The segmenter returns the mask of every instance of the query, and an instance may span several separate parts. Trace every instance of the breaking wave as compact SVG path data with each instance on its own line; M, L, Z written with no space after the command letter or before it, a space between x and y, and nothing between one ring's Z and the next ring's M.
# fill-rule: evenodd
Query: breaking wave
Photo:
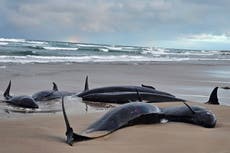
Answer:
M34 40L16 39L0 38L0 62L8 63L41 63L64 62L131 62L168 61L174 61L209 60L230 60L230 50L189 50L183 49L163 48L153 47L131 46L114 45L98 44L76 43L67 42L47 41Z

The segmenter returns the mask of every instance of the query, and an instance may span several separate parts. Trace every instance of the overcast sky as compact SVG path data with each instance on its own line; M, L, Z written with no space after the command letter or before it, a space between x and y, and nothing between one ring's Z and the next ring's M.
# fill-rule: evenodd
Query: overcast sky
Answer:
M0 0L0 38L20 38L40 40L50 40L67 41L91 43L113 44L128 45L155 46L161 47L172 48L212 49L226 49L230 50L230 0Z

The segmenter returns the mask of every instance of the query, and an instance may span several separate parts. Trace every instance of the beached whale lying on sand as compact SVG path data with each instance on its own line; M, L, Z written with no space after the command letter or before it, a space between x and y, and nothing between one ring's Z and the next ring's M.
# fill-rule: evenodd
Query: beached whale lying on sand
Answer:
M66 126L66 134L67 138L66 142L71 146L73 142L84 141L101 137L105 136L121 128L134 125L141 124L148 124L161 123L162 120L166 120L176 122L180 122L189 123L202 126L204 127L211 128L215 127L216 121L215 114L205 108L198 106L190 106L186 104L184 106L174 107L160 108L151 104L139 102L135 102L121 105L112 109L103 116L80 133L79 134L75 133L69 123L65 110L64 103L64 99L62 99L62 106L64 118Z
M85 87L84 91L77 95L80 97L81 97L91 94L100 93L117 92L135 92L135 94L137 90L140 92L152 93L156 93L164 95L173 96L173 95L166 92L159 91L154 88L154 87L141 84L143 85L139 86L111 86L98 88L90 89L89 90L88 77L87 75L85 82Z
M10 95L11 81L10 81L8 86L6 90L3 95L4 95L5 99L4 102L8 103L9 104L25 108L39 108L34 99L30 96L25 95L19 96L12 96Z
M136 93L134 92L110 92L106 93L100 93L90 94L82 97L83 100L86 101L103 102L107 103L111 103L122 104L138 100L138 97ZM181 99L171 96L154 93L139 92L139 94L141 98L142 99L149 103L160 102L164 102L181 101L186 101L182 99Z
M37 101L47 101L61 98L63 96L70 96L76 94L76 93L69 92L65 91L59 91L57 86L56 83L53 82L53 89L51 90L46 90L40 91L32 95L33 98Z
M136 92L138 91L142 100L154 102L160 102L179 101L185 101L182 99L176 98L175 96L169 93L157 90L154 87L145 85L139 86L113 86L90 89L89 90L88 81L88 77L86 77L85 86L85 88L83 92L77 95L80 97L85 101L103 102L110 103L116 103L121 104L139 100L137 95Z

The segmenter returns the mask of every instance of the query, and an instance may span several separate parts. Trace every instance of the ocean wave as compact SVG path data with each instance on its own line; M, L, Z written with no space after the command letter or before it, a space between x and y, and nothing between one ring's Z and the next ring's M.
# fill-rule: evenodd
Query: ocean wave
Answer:
M35 45L31 45L33 46L24 46L30 49L39 49L37 50L46 49L44 47Z
M110 46L108 47L109 46L105 47L111 51L120 52L131 52L138 53L136 52L141 53L139 52L143 51L143 47L138 47L132 46L134 47L128 46Z
M84 47L82 48L87 47L93 47L97 48L104 47L106 45L93 44L84 44L80 43L76 43L74 44L78 47Z
M41 55L35 51L22 51L20 52L14 53L16 54L25 56L32 55Z
M116 45L97 44L75 43L68 42L46 41L34 40L16 39L0 38L0 62L25 63L41 63L64 62L119 62L152 61L167 61L208 60L230 60L230 51L226 50L218 51L220 50L200 50L178 49L171 48L151 47L132 46Z
M26 40L24 39L15 39L11 38L13 39L9 38L0 38L0 42L15 42L19 43L20 42L26 42Z
M19 63L23 64L30 63L75 63L94 62L142 62L161 61L175 61L190 60L187 58L180 58L182 59L175 58L171 58L167 57L163 58L152 58L144 56L130 56L126 55L116 56L81 56L77 57L77 56L72 57L68 56L37 56L30 55L26 56L0 56L0 63Z
M3 46L8 45L10 43L4 42L0 42L0 45Z
M42 45L46 45L44 44L48 45L48 42L40 41L26 41L26 43L35 44Z
M178 56L178 57L182 56L195 57L202 57L209 56L209 57L213 56L215 58L219 55L230 55L230 51L226 51L210 50L192 50L176 49L172 49L156 48L144 48L141 53L141 54L146 55L161 56Z
M6 42L7 44L7 42L10 43L8 42L13 43L22 43L35 44L42 45L47 44L49 43L45 41L41 41L29 40L22 39L8 38L0 38L0 43Z
M159 48L153 47L151 48L143 48L141 53L145 55L147 54L158 55L162 55L169 54L168 49Z
M125 49L121 47L110 46L106 46L104 47L111 51L121 51Z
M10 56L14 57L15 56L20 56L35 55L41 55L35 51L12 51L8 52L0 51L0 55Z
M230 50L223 50L225 51L220 51L221 53L221 55L225 55L229 56L230 54Z
M72 51L80 49L78 48L74 48L60 47L53 47L49 46L51 47L43 47L44 49L49 50L69 50Z
M115 52L119 53L126 52L131 52L135 53L136 52L140 52L141 50L141 48L140 47L136 48L138 47L124 46L117 46L105 45L85 44L76 44L76 45L79 49L80 50L94 51L95 53L95 51L104 52L110 52L117 53Z
M109 52L109 49L105 48L99 48L99 51L105 52Z

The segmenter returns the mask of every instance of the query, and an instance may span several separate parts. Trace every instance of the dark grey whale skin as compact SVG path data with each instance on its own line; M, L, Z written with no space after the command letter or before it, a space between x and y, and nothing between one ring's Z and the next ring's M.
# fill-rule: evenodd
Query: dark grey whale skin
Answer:
M215 127L216 123L216 118L215 114L204 107L199 106L188 106L188 107L184 106L174 106L176 107L171 107L161 108L162 111L168 121L177 122L181 122L193 124L201 126L208 128L212 128ZM189 107L190 107L190 111L189 108Z
M34 93L32 96L36 101L47 101L56 99L60 99L63 96L70 96L76 94L76 93L69 92L65 91L59 91L57 86L56 83L53 82L53 89L51 90L45 90Z
M168 93L156 90L156 89L146 87L138 86L111 86L107 87L104 87L92 89L84 91L76 96L81 97L83 97L87 95L99 93L104 93L121 92L132 92L136 93L137 89L140 92L153 93L165 95L174 97L176 97Z
M84 91L77 95L78 97L82 97L83 100L86 101L100 102L111 103L122 104L127 103L131 101L137 101L141 98L143 100L154 102L160 102L179 101L184 101L184 100L177 98L173 95L172 94L161 91L156 90L154 87L148 85L134 86L112 86L97 88L93 89L89 89L88 80L88 75L86 78ZM137 94L137 92L139 92L139 98Z
M107 113L98 120L89 126L89 127L82 131L82 134L78 134L73 132L73 130L70 125L66 115L64 104L64 100L62 98L62 106L64 118L66 126L66 132L67 140L66 142L70 145L72 145L74 141L78 142L79 141L84 141L104 136L109 134L121 128L134 125L141 124L149 124L160 123L163 118L169 121L177 122L181 122L193 124L202 126L207 128L211 128L215 127L216 121L215 114L205 108L197 106L188 106L188 105L176 107L158 108L159 107L146 103L138 102L134 102L121 105L113 109ZM92 133L97 132L101 132L99 131L104 131L104 133L98 136L88 136Z
M220 105L217 94L218 88L219 87L215 87L211 93L210 97L209 98L208 102L206 102L206 104L219 105Z
M84 91L76 95L79 97L84 97L91 94L107 93L111 95L113 94L111 93L116 93L130 92L130 93L132 92L136 94L137 91L140 92L159 94L168 96L175 97L175 96L169 93L161 91L156 90L154 87L147 85L135 86L110 86L97 88L91 89L89 89L88 76L86 76L85 85Z
M39 108L39 107L34 99L30 96L25 95L17 96L12 96L10 95L11 81L10 81L8 86L6 90L3 95L4 95L5 99L4 102L8 103L8 104L20 107L27 108L33 108L31 109Z
M5 100L3 101L5 102L11 105L12 105L25 108L33 108L31 109L39 108L39 107L36 103L32 97L24 95L20 96L14 96L10 98L8 98Z
M83 101L90 101L97 102L112 103L121 104L128 103L134 101L138 101L141 97L141 99L146 101L150 103L158 102L162 102L185 101L185 100L177 98L173 96L164 95L164 94L153 93L139 92L139 95L136 94L136 92L109 92L107 93L97 93L86 95L82 97Z
M34 94L31 96L37 101L47 101L57 99L59 99L63 96L70 96L76 94L74 93L69 92L61 91L45 90L43 91L41 91Z

